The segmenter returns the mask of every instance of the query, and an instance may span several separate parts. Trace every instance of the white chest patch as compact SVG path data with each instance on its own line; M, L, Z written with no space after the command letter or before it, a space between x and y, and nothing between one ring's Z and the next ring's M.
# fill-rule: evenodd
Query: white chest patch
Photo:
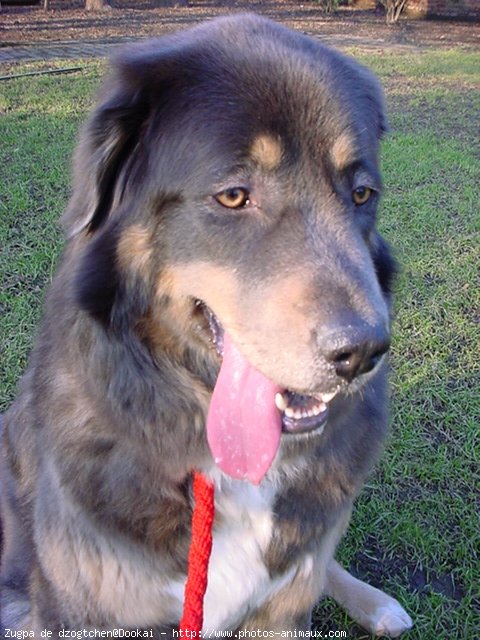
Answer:
M272 533L272 507L276 491L272 485L257 487L246 482L228 479L219 472L214 478L216 495L216 523L214 531L212 554L210 559L207 591L204 603L204 630L221 630L234 628L250 611L257 607L291 578L290 574L279 579L272 581L263 562L263 555L269 544Z

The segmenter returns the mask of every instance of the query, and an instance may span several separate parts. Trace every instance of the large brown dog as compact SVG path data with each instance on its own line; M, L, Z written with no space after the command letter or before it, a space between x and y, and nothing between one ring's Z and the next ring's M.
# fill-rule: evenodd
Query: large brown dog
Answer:
M84 131L76 154L74 194L63 219L68 237L64 255L47 299L45 319L17 400L6 416L2 439L2 515L4 526L2 577L2 623L7 636L18 630L50 631L91 629L142 629L155 638L174 637L181 614L190 535L192 470L202 470L216 485L216 516L205 608L205 630L263 631L309 630L312 607L325 592L335 597L371 632L397 635L410 626L410 619L395 600L348 575L333 559L335 547L348 522L354 499L381 448L387 424L386 358L389 342L389 291L394 265L374 225L381 184L377 162L378 142L385 125L381 92L373 76L359 65L313 40L251 15L221 19L129 50L119 58Z

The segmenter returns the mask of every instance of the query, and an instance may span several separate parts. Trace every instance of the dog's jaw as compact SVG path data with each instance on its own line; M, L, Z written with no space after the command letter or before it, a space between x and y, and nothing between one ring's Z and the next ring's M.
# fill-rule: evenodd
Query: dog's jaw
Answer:
M197 299L194 304L195 313L201 312L207 321L204 335L220 361L220 370L214 387L206 422L207 438L214 461L224 472L234 478L247 480L255 484L259 484L275 461L282 437L320 436L324 431L329 415L328 405L338 391L321 393L314 396L287 389L265 375L245 358L239 346L222 324L214 312L203 302Z
M286 434L301 434L316 431L318 435L322 433L328 420L328 405L338 393L339 386L334 391L312 394L282 388L274 395L274 403L281 415L282 427L282 432ZM218 318L208 306L201 300L195 300L195 307L201 310L207 319L209 328L209 340L213 345L219 358L223 360L224 348L224 330Z

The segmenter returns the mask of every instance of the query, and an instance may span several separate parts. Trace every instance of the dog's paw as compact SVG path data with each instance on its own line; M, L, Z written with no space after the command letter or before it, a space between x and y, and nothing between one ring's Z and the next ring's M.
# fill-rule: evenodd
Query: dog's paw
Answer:
M388 636L394 638L399 636L412 627L413 623L410 617L397 601L392 598L386 605L378 608L374 613L370 621L370 632L378 636Z

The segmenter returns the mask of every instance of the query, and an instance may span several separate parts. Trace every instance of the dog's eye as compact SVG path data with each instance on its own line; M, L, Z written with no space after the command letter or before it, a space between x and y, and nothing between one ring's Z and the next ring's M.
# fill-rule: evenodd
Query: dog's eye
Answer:
M247 189L240 187L232 187L218 193L213 197L224 207L232 209L238 209L246 206L250 201L250 195Z
M352 198L354 203L359 206L365 204L369 200L373 193L373 190L370 188L365 186L361 186L352 191Z

